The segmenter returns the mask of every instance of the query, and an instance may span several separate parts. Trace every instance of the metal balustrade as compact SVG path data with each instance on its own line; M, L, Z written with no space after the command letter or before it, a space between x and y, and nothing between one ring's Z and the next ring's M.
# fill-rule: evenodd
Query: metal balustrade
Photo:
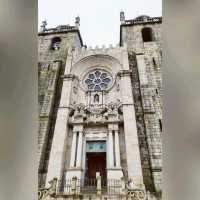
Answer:
M162 20L162 17L152 17L154 18L148 17L150 18L146 18L146 20L139 18L140 19L136 19L138 18L130 20L125 20L125 24L134 24L149 23L160 22L161 24Z
M66 194L64 195L84 194L88 195L92 194L107 195L111 196L116 195L120 195L124 192L125 186L125 185L124 181L116 179L103 179L100 177L95 178L97 179L78 179L75 177L70 180L66 180L61 183L60 181L60 187L62 188L61 193Z
M52 196L56 198L59 197L72 198L76 197L78 199L82 199L84 195L85 197L89 197L89 199L93 199L99 196L100 198L118 200L131 199L133 198L139 200L155 200L157 199L152 199L152 195L146 195L145 190L145 188L141 186L139 187L132 187L130 183L129 182L125 184L125 182L122 178L121 180L117 179L104 179L100 176L97 176L96 179L78 179L75 177L71 178L73 179L62 181L58 181L56 177L51 181L49 182L51 186L48 188L41 188L38 190L38 194L39 200L45 199L49 196L50 197Z

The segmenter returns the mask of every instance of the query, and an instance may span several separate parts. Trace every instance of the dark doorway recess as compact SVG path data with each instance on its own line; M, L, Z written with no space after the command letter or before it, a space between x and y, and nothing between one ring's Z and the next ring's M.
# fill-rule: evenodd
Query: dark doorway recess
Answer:
M93 153L86 153L86 178L89 179L96 179L96 172L100 172L100 176L101 176L103 180L106 180L106 153L104 152L100 152L96 153L91 152Z

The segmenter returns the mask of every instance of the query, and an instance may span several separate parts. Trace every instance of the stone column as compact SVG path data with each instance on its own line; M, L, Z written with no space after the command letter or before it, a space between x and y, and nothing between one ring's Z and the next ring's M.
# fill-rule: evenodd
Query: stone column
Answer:
M120 158L120 150L119 147L120 149L119 144L119 136L118 132L120 131L116 130L115 131L115 153L116 163L116 167L121 167Z
M131 76L130 78L131 72L128 70L124 70L119 73L119 75L121 79L121 92L123 108L124 128L125 139L126 151L127 162L128 174L129 178L137 185L143 184L142 166L141 165L140 153L139 146L137 129L136 124L135 112L133 96L132 91L131 80Z
M82 153L83 139L83 132L81 131L79 131L78 144L77 150L77 154L76 167L80 167L81 169L82 159Z
M72 83L75 77L73 75L69 74L64 77L62 91L60 103L59 108L57 113L57 117L55 125L54 134L49 160L48 171L46 180L46 184L47 188L49 186L48 182L52 180L53 178L57 178L59 180L62 178L63 174L65 158L66 142L68 130L68 126L67 124L70 107L69 109L70 99L71 93Z
M71 154L70 163L70 167L75 167L74 162L75 164L75 159L76 147L77 149L76 144L77 136L77 132L74 131L73 134L72 144L71 149Z
M109 161L109 164L107 172L107 178L110 179L118 179L120 180L123 176L122 170L120 166L120 162L119 147L118 129L118 124L116 123L109 123L108 127L109 133L108 137L109 141L109 144L107 152ZM113 140L113 131L115 135L115 137L114 141ZM115 157L115 163L116 165L114 167L114 155ZM114 152L114 147L113 142L114 142L115 145L115 150Z
M108 133L108 152L109 164L109 168L113 168L114 167L114 163L113 150L113 141L112 130L109 130Z
M66 177L65 175L66 180L70 180L74 177L77 177L79 179L81 178L83 174L82 163L82 158L83 152L82 154L83 140L83 125L77 124L73 126L73 131L75 136L73 137L72 142L71 155L70 166L66 171ZM74 165L75 161L76 158L76 165Z

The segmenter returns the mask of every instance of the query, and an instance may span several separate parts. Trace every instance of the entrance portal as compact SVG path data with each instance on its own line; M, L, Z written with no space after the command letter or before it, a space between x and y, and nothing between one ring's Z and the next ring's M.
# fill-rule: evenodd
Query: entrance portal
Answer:
M86 165L85 178L88 180L96 180L96 173L99 172L102 179L102 180L106 180L107 176L106 165L106 141L87 141L86 146Z
M106 178L106 153L104 152L101 152L97 153L87 153L86 156L87 165L86 178L91 179L96 179L96 173L99 172L102 179L105 180Z

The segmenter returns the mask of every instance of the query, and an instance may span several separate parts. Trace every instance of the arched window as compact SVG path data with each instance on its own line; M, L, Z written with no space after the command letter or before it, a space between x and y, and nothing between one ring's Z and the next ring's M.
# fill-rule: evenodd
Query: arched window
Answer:
M142 29L142 34L143 42L148 42L153 41L153 37L152 30L150 27L146 27Z
M52 39L51 45L51 49L54 50L58 50L60 47L61 39L58 37L56 37Z

